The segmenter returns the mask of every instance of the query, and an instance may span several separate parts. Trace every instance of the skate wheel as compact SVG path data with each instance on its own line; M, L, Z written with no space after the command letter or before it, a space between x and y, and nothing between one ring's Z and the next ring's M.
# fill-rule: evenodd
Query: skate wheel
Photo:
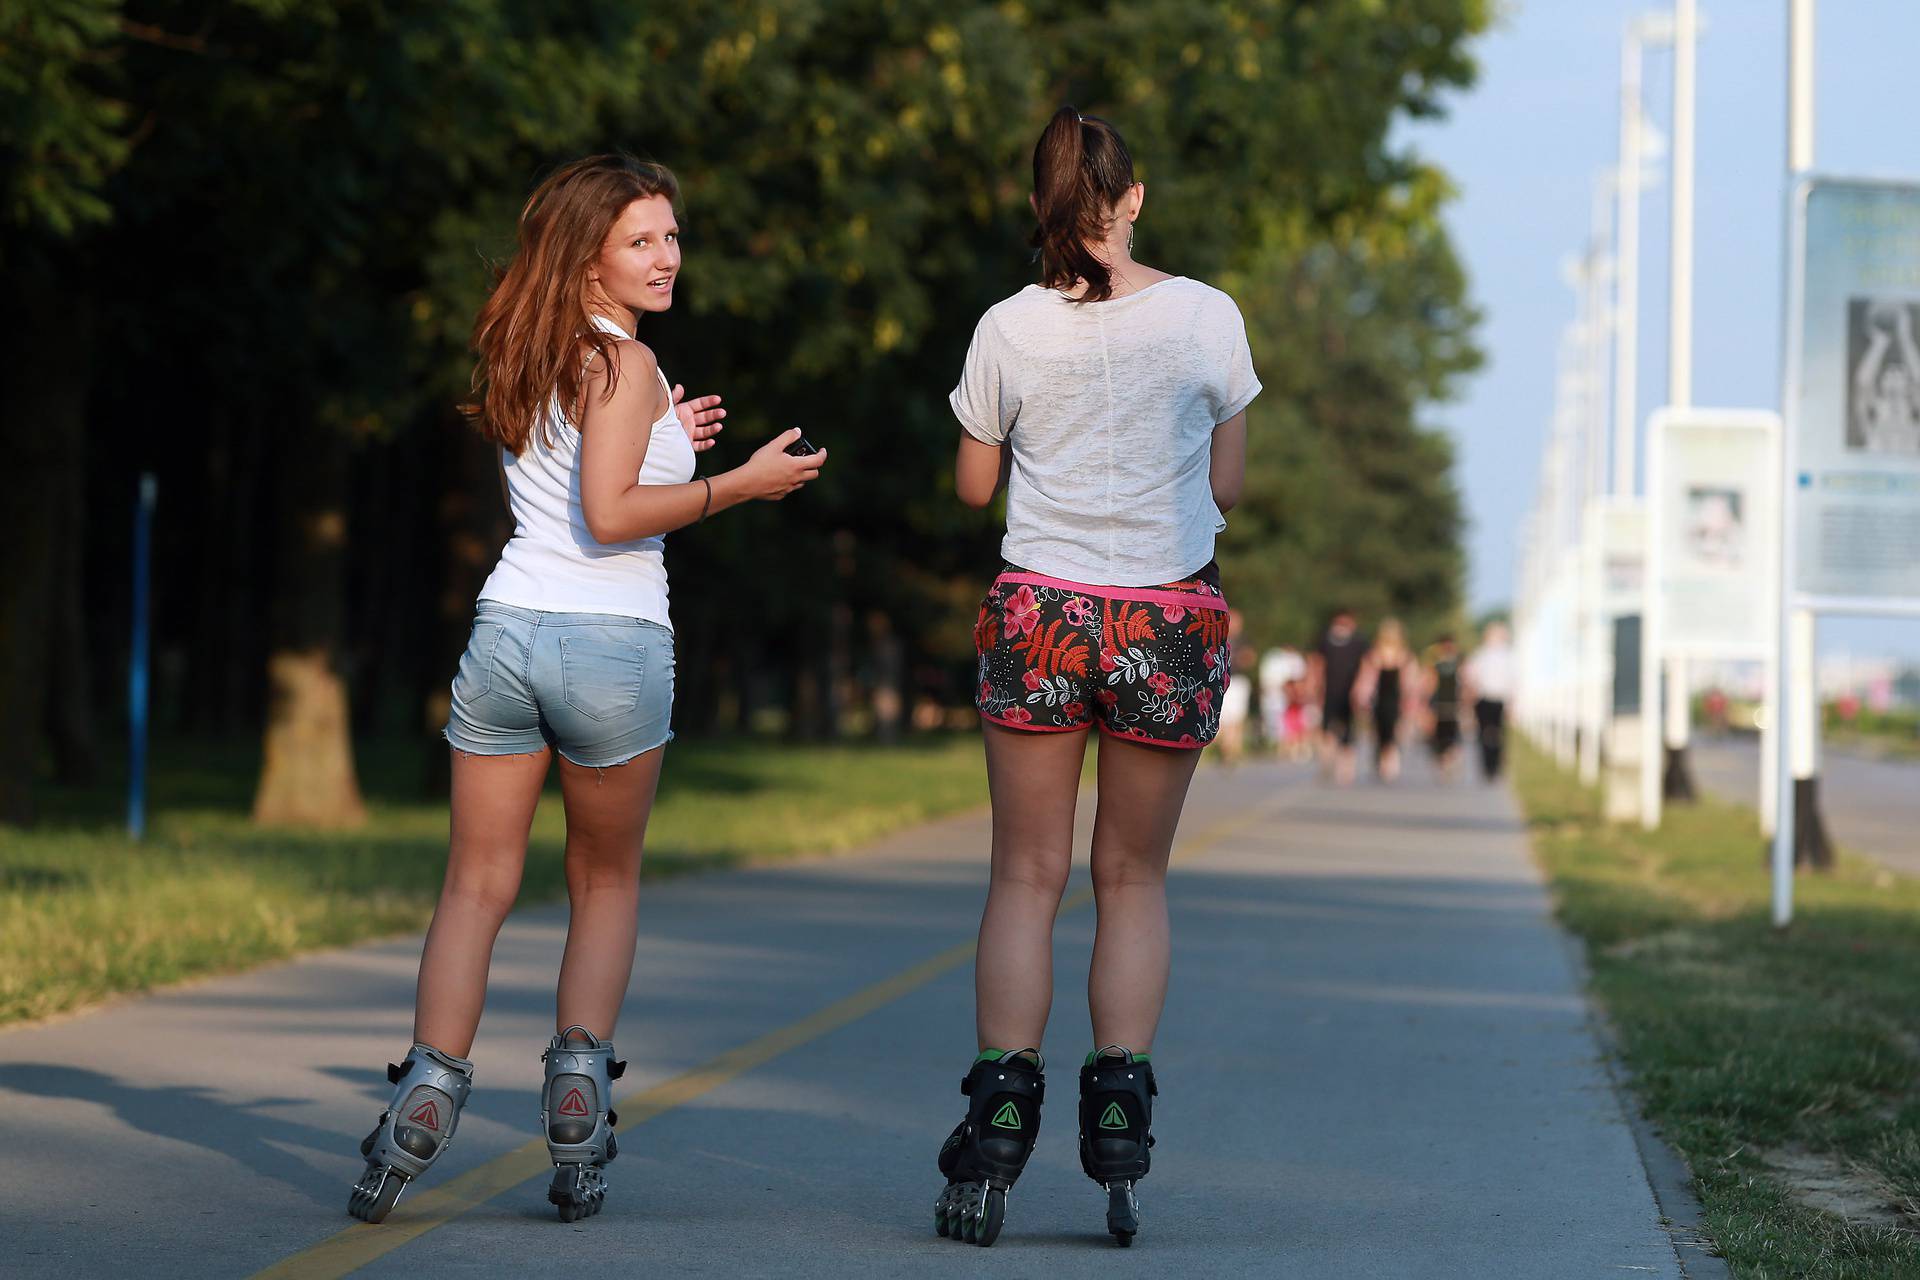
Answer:
M371 1224L382 1223L397 1202L406 1184L406 1180L391 1170L371 1166L350 1192L348 1211L351 1216Z
M997 1239L1004 1221L1006 1194L1005 1190L989 1187L982 1199L974 1231L970 1236L970 1240L982 1247L990 1247Z
M937 1233L942 1237L959 1241L965 1238L965 1223L970 1212L969 1200L975 1184L949 1183L942 1191L936 1202L935 1213L935 1225Z
M1107 1218L1108 1229L1120 1247L1130 1247L1140 1225L1139 1220L1138 1204L1131 1183L1116 1183L1107 1187L1109 1199Z
M603 1206L607 1186L597 1169L578 1165L558 1165L548 1191L549 1202L555 1206L561 1222L570 1223L595 1215Z

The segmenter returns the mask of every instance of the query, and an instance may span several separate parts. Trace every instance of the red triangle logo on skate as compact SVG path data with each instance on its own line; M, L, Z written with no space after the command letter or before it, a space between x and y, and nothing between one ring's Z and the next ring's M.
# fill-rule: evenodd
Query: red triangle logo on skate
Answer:
M586 1117L590 1110L582 1090L575 1086L567 1094L558 1109L559 1114L574 1117Z
M420 1104L408 1116L409 1121L438 1132L440 1126L436 1100L430 1098Z

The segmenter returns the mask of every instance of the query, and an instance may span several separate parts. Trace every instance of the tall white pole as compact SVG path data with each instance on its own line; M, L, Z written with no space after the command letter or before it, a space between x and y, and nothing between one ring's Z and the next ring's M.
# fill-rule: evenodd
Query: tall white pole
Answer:
M1632 497L1636 474L1635 438L1637 427L1637 339L1639 251L1639 221L1642 127L1641 110L1642 48L1636 22L1629 22L1623 39L1621 69L1621 126L1617 188L1617 296L1614 337L1615 357L1611 491L1616 497Z
M1814 58L1815 12L1814 0L1790 0L1790 34L1788 167L1790 175L1800 175L1811 171L1814 165Z
M1645 515L1645 540L1639 654L1639 819L1643 830L1657 830L1662 818L1662 794L1661 639L1664 628L1660 580L1660 544L1663 538L1657 494L1662 483L1661 457L1654 427L1650 427Z
M1792 455L1792 439L1783 437L1781 504L1781 588L1774 716L1779 722L1776 748L1778 752L1772 859L1772 920L1776 927L1786 927L1792 920L1796 827L1795 778L1803 763L1810 777L1812 768L1812 725L1801 723L1811 718L1799 704L1802 684L1810 693L1812 682L1813 619L1809 612L1791 609L1794 549L1786 508L1791 501L1791 479L1784 459ZM1789 0L1789 32L1787 169L1790 181L1810 172L1814 164L1814 0ZM1791 437L1798 406L1783 402L1782 411ZM1800 342L1788 340L1788 360L1798 359ZM1785 318L1791 335L1802 319L1789 313ZM1794 388L1798 380L1788 368L1784 384ZM1789 259L1788 271L1797 269Z
M1587 302L1588 330L1586 374L1588 391L1583 433L1586 443L1586 499L1590 501L1608 492L1607 460L1608 424L1607 382L1610 339L1613 325L1608 289L1614 268L1611 255L1615 179L1609 171L1597 176L1592 205Z
M1598 578L1587 570L1599 557L1599 549L1587 545L1587 538L1598 536L1599 526L1586 515L1607 490L1607 367L1611 326L1608 293L1615 176L1605 171L1596 179L1592 205L1586 299L1587 329L1585 349L1587 397L1583 417L1585 452L1580 584L1581 602L1578 641L1582 654L1581 708L1582 732L1579 772L1583 782L1592 786L1600 781L1601 743L1608 722L1604 677L1610 668L1604 638L1605 619L1599 609Z
M1691 406L1692 368L1695 149L1696 0L1676 0L1674 44L1671 241L1668 404L1683 409Z
M1696 66L1697 0L1676 0L1674 27L1673 131L1670 242L1668 405L1682 410L1691 406L1692 372ZM1675 755L1675 769L1686 770L1684 755L1690 732L1691 693L1685 659L1665 657L1667 707L1664 746ZM1658 501L1658 495L1648 494L1649 503Z

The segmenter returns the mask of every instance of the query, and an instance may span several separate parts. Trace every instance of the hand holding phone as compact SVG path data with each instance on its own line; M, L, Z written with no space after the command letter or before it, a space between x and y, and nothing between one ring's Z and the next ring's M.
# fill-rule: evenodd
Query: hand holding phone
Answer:
M758 448L749 460L738 469L748 495L761 500L778 500L817 477L827 458L827 451L814 447L802 437L798 429L790 428Z

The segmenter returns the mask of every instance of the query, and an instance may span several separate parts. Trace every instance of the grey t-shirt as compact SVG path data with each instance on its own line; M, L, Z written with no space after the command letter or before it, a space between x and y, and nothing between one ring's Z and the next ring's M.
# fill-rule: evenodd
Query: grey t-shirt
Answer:
M1060 292L1032 285L989 309L978 324L950 404L963 429L985 443L1012 447L1003 557L1035 572L1093 585L1144 586L1176 581L1213 559L1215 534L1226 527L1209 486L1212 430L1244 409L1260 392L1238 307L1227 294L1190 278L1175 277L1108 301L1078 305Z

